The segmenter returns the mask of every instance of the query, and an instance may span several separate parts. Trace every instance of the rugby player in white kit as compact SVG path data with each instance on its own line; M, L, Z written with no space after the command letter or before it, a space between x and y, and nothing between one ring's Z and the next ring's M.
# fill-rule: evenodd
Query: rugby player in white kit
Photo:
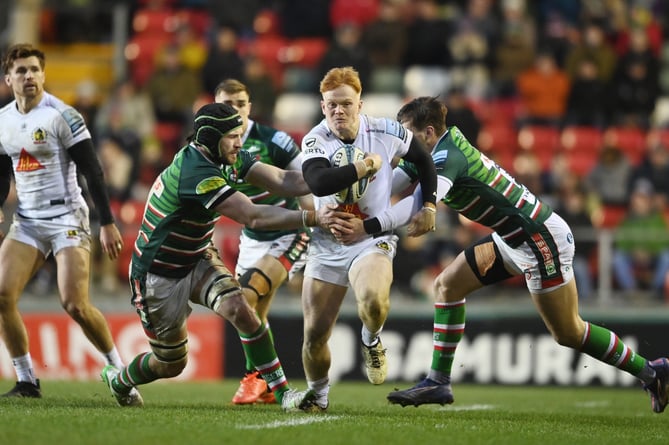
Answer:
M334 194L363 178L368 178L367 189L360 200L352 204L341 205L340 209L353 214L361 219L381 213L391 206L392 160L397 157L411 160L419 166L423 196L423 208L418 212L415 223L427 230L434 229L435 219L437 177L435 168L428 153L414 136L398 122L392 119L372 117L361 113L362 104L361 95L362 87L357 71L351 67L342 67L329 70L320 82L321 108L325 118L304 137L302 142L303 162L303 175L315 198L316 209L335 202ZM362 322L361 348L368 379L373 384L383 384L387 373L385 350L379 338L389 310L390 288L392 281L392 263L396 250L397 236L390 232L367 238L352 245L342 245L336 238L336 229L331 232L318 228L313 230L312 242L309 248L302 295L304 318L304 341L302 349L302 358L308 385L317 396L312 411L325 411L329 404L329 372L331 357L328 342L343 300L350 284L355 295L359 316ZM346 144L351 144L364 151L366 158L335 168L330 161L333 154Z
M26 285L50 254L54 255L57 267L57 281L61 304L65 310L81 327L88 339L103 356L106 363L119 367L123 366L104 315L90 303L89 294L91 236L88 208L76 179L78 171L84 176L93 201L100 215L100 241L102 250L114 260L123 248L121 234L114 223L102 170L86 125L80 113L44 90L45 74L45 54L28 43L10 46L3 59L4 82L13 90L15 100L0 109L0 206L4 203L8 195L13 172L18 200L16 212L9 230L0 248L0 333L9 353L17 375L17 382L14 388L2 396L41 398L41 388L34 371L26 329L18 308L18 301ZM135 389L124 400L124 406L142 406L143 400ZM0 222L5 220L0 209Z

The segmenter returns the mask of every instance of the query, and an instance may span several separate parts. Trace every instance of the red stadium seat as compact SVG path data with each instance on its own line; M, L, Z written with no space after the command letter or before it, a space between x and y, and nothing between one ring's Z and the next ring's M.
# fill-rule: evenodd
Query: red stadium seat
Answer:
M478 148L485 152L500 152L515 153L518 148L518 135L515 127L506 123L492 122L483 125L479 134L477 141Z
M514 125L522 107L522 104L516 98L503 98L501 99L495 99L476 104L475 107L475 111L484 124L491 123L497 123L509 125Z
M372 21L377 18L379 9L379 0L358 0L354 1L348 0L332 0L329 13L331 25L335 28L347 23L354 23L359 26L363 27Z
M282 36L278 35L263 35L251 40L240 40L238 51L242 57L254 56L260 59L271 77L276 87L282 87L283 79L284 66L280 60L279 56L289 44L289 40Z
M316 67L329 47L328 39L316 37L308 38L304 38L297 38L290 41L289 44L281 49L278 54L278 58L280 62L286 65L291 64L311 68Z
M574 151L586 151L594 153L598 153L603 143L603 135L602 131L594 127L584 126L572 126L564 129L560 136L560 144L565 150Z
M560 153L566 157L567 163L569 170L581 178L590 172L597 162L599 153L597 151L581 150L562 150Z
M167 34L173 32L176 26L174 12L170 9L152 9L147 8L136 11L132 19L132 29L135 35L142 34L152 35Z
M560 140L560 132L557 128L549 126L540 126L530 125L522 128L518 133L518 144L520 149L531 151L535 153L541 164L543 170L548 170L555 152L559 148Z
M128 42L124 50L124 56L128 62L131 76L136 85L143 86L149 78L154 69L156 54L165 44L169 42L170 36L162 34L155 35L147 34L140 34L132 37Z

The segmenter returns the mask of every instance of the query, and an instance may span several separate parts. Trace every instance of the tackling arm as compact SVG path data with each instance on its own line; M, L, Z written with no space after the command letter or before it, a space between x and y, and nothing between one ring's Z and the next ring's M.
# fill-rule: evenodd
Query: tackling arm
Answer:
M284 170L272 165L256 162L250 169L245 178L250 183L260 187L278 196L290 197L307 195L311 192L300 171L292 170Z

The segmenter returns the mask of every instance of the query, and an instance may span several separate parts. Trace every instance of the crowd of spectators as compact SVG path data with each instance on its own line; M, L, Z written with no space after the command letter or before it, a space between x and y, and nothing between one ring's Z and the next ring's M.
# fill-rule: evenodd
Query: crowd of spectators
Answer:
M447 125L457 125L467 137L555 207L574 227L577 239L579 279L581 298L592 299L597 287L597 229L636 224L640 189L650 198L650 210L664 222L669 214L669 117L658 106L664 96L669 97L669 43L667 39L669 4L660 0L287 0L231 2L209 1L145 0L132 3L126 50L127 74L91 113L93 129L109 179L112 197L119 202L142 201L149 181L168 162L184 141L194 108L211 98L215 85L224 78L235 77L249 84L255 120L273 125L276 100L286 94L307 94L318 102L318 79L332 66L353 65L362 74L364 94L392 95L403 100L414 94L440 94L449 108ZM482 234L480 228L441 209L442 230L418 241L404 238L397 261L396 287L412 295L429 295L431 278L469 238ZM644 291L656 299L666 299L665 275L669 246L663 236L654 236L645 252L631 255L624 240L615 241L615 289ZM568 150L563 140L568 129L587 127L599 136L589 149ZM613 136L611 128L643 136L643 147L631 156L625 138ZM518 143L522 130L532 130L535 143ZM283 128L300 141L301 128ZM553 139L539 139L542 130Z

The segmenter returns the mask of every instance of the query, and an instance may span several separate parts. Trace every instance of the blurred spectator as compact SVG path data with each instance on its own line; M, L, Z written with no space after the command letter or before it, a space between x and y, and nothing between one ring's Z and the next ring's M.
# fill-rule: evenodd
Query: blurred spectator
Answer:
M103 138L116 132L120 129L132 131L141 140L141 162L149 164L153 164L161 157L159 144L155 134L156 126L156 120L153 103L149 95L144 90L138 90L131 77L119 81L113 88L111 93L99 107L94 127L98 137Z
M586 175L585 180L586 185L589 191L595 194L603 205L612 205L623 206L627 204L628 200L628 189L632 175L632 166L630 161L622 150L618 147L606 141L601 149L596 163L592 170Z
M263 61L259 58L252 55L246 58L244 66L244 75L245 83L249 90L253 92L253 104L250 117L254 120L260 123L271 126L272 122L272 116L276 100L277 94L272 78L268 73Z
M139 172L141 148L141 141L137 134L128 128L116 127L120 123L112 124L114 129L101 138L98 144L98 152L107 184L110 201L121 203L133 198L133 189L138 178ZM111 120L119 120L116 116Z
M576 249L573 261L573 268L577 285L579 298L586 300L592 298L594 291L594 279L591 269L591 260L597 252L596 234L591 215L588 208L588 194L581 183L575 183L573 187L566 187L560 190L555 210L571 227L575 240Z
M581 40L569 50L565 62L565 70L571 79L575 79L582 61L587 60L592 61L597 67L597 74L599 79L605 83L609 83L612 80L617 61L617 56L613 48L606 39L605 31L599 23L595 22L589 22L585 26L582 32Z
M447 67L451 66L451 58L448 46L448 41L450 33L450 26L447 20L442 16L438 2L434 0L413 0L413 10L414 14L408 28L408 37L404 60L404 68L415 65Z
M635 184L630 197L630 205L628 213L617 229L612 263L615 277L620 288L628 293L644 289L649 289L658 297L663 298L665 280L669 271L669 227L663 215L655 206L653 197L654 191L649 181L641 180Z
M370 60L365 48L362 44L362 30L359 25L350 22L340 24L335 30L333 40L319 62L318 69L318 79L322 78L328 70L334 67L350 66L355 67L359 74L362 85L367 85L370 79L371 69Z
M203 35L199 35L193 27L188 22L180 22L173 34L172 42L178 49L180 59L184 66L198 73L202 68L208 55L208 49Z
M629 49L619 59L614 78L614 122L619 125L630 125L648 128L650 124L650 116L654 110L656 98L660 95L660 61L650 48L647 35L641 28L630 30L630 42Z
M274 0L273 4L281 20L282 26L282 34L288 38L311 37L324 37L328 38L332 36L332 30L330 18L330 6L331 0Z
M656 57L660 56L664 39L663 34L662 23L666 28L667 22L667 16L656 15L649 1L624 2L624 8L620 16L620 23L616 30L615 41L614 46L619 55L625 54L633 44L634 37L632 36L638 29L645 34L648 45L651 50ZM665 2L655 2L655 6L663 7L667 13Z
M658 141L652 143L648 146L646 154L639 165L634 169L632 177L632 185L639 180L644 179L648 181L654 188L657 201L656 205L661 209L669 209L669 151L665 145Z
M404 0L381 0L379 7L379 14L377 18L369 23L363 30L362 43L369 57L371 65L375 67L400 67L402 63L406 49L407 43L407 28L403 18L403 7Z
M593 126L602 129L608 124L608 113L610 109L611 103L609 96L608 86L598 75L598 68L596 63L589 59L582 59L579 63L576 74L572 81L568 97L566 113L564 120L564 125L567 126L573 125L578 126Z
M572 48L577 39L582 5L580 0L533 0L532 5L537 17L537 29L539 32L537 38L537 47L545 48L551 52L554 56L558 65L563 66L566 57L566 53Z
M244 62L237 50L238 36L237 31L232 26L220 25L216 30L207 53L207 56L201 71L203 90L212 95L216 87L221 80L227 78L245 79L243 70Z
M493 47L491 85L492 95L496 97L512 97L516 95L516 78L524 71L531 67L535 58L535 50L536 36L533 23L525 14L523 0L507 0L503 3L503 21L499 40Z
M189 123L192 113L191 106L202 91L199 75L187 68L180 59L178 46L169 45L166 49L161 60L147 82L147 89L153 103L155 115L158 121L178 123L184 126Z
M256 17L261 10L265 7L267 2L263 0L245 0L240 2L232 1L223 1L209 0L209 13L216 23L221 27L227 27L238 30L243 37L249 37L253 35L253 24ZM213 93L213 89L207 90ZM219 80L225 78L225 76L218 79ZM236 78L235 76L229 76Z
M446 127L457 126L463 134L472 144L476 145L481 126L481 122L473 111L468 105L467 99L462 88L457 85L449 90L445 99L445 103L447 107L446 122Z
M521 124L546 125L558 126L561 122L566 109L568 95L570 87L570 83L566 73L557 66L554 56L548 52L543 51L538 53L533 66L521 73L517 81L517 90L524 109L519 119Z
M73 105L81 114L91 134L92 139L95 143L98 139L98 136L94 126L99 107L99 100L100 100L97 83L89 78L78 83L76 89L76 93Z
M491 49L499 39L499 20L492 15L492 4L490 0L473 0L468 2L464 13L451 21L451 33L448 43L449 52L451 56L451 71L454 81L464 84L468 97L483 98L489 93L491 57Z

